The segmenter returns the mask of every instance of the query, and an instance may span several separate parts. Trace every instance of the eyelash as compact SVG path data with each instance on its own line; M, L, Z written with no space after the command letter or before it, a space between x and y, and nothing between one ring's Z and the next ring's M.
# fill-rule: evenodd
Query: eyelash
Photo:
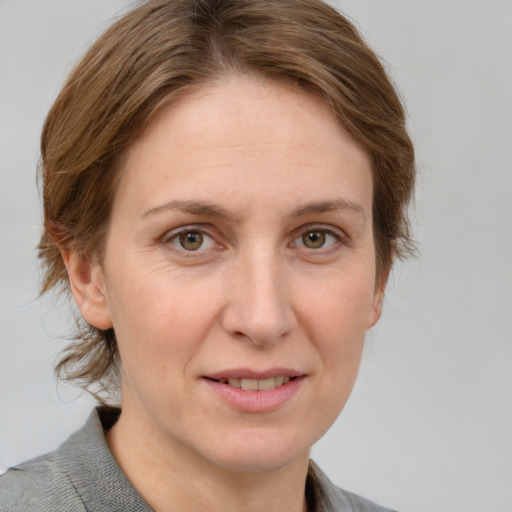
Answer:
M222 247L208 231L201 225L187 225L168 232L162 237L162 243L167 246L172 245L174 250L188 257L196 257L201 253L213 247L220 248ZM195 250L186 250L179 242L180 236L194 233L200 234L203 237L207 237L211 240L210 247L202 248L203 244ZM176 241L176 244L172 243Z
M172 249L188 257L197 257L212 248L220 249L223 247L208 231L203 225L187 225L168 232L162 238L162 243L167 246L172 245ZM301 250L320 254L328 252L341 245L348 245L347 238L334 229L329 229L322 225L306 225L296 230L291 241L287 245L292 248L297 248ZM202 236L210 238L209 247L203 248L203 242L196 250L184 248L180 243L179 236L196 233ZM296 242L305 236L313 233L319 233L330 237L334 240L325 247L325 243L317 248L307 247L305 244L299 245Z
M289 245L295 247L314 253L315 252L323 254L341 245L348 245L344 236L336 230L330 229L322 225L306 225L297 230L293 240ZM333 240L330 244L326 245L324 244L317 248L306 247L305 244L300 245L296 245L297 240L303 239L304 236L313 233L320 233L332 238Z

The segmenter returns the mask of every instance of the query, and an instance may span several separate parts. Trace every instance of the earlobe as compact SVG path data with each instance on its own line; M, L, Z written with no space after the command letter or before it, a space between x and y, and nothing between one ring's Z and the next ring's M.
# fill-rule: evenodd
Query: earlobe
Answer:
M383 304L384 294L384 289L377 289L374 294L367 325L367 329L369 329L375 325L381 317Z
M109 329L113 326L106 295L102 269L100 265L89 258L85 258L75 251L66 251L61 251L63 259L67 269L70 284L70 288L76 303L84 319L93 326L103 330Z

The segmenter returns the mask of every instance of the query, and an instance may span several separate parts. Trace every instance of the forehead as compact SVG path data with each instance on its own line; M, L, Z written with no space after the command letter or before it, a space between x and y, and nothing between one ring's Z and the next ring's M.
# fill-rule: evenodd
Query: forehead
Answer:
M360 195L371 190L371 166L367 155L340 126L324 101L320 98L294 87L245 76L236 76L217 81L193 90L162 109L128 150L122 166L118 194L129 189L136 192L140 203L164 201L169 194L211 194L216 191L235 194L242 185L262 193L269 193L271 188L295 190L311 196L317 188L320 196L342 179L347 192ZM311 200L324 200L325 197L310 197Z
M226 75L220 79L191 87L159 110L129 149L130 154L143 140L146 145L149 139L157 140L156 131L164 136L163 125L174 132L171 140L177 148L184 139L188 143L191 137L195 137L199 148L201 143L216 142L224 136L223 143L230 139L234 145L249 142L245 139L252 129L255 136L257 130L263 128L269 142L281 142L287 140L299 141L300 135L305 136L302 141L309 144L316 143L325 135L345 138L355 146L355 142L341 126L323 98L299 87L286 83L270 81L259 76L243 75ZM312 130L300 133L299 129L304 119L314 122L314 129L322 129L319 137L312 137ZM243 123L246 130L241 132L239 123Z

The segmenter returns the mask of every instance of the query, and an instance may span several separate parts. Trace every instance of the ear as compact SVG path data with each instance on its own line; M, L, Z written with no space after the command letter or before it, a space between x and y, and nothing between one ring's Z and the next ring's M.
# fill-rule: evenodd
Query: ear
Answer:
M378 286L375 290L368 318L367 330L374 326L380 318L382 313L383 302L385 289L385 285L383 286Z
M71 291L78 307L84 319L90 324L99 329L104 330L111 328L113 326L106 295L103 274L101 266L90 258L85 258L74 251L61 250L61 253L67 269Z

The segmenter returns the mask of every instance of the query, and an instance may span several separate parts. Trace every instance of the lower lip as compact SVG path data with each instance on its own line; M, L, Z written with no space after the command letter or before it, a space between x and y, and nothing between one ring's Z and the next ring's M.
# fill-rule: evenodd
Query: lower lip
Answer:
M297 394L305 379L303 375L302 377L297 377L282 385L271 390L257 391L248 391L223 383L209 379L203 379L214 391L222 400L238 410L245 412L270 412L276 410L282 406Z

